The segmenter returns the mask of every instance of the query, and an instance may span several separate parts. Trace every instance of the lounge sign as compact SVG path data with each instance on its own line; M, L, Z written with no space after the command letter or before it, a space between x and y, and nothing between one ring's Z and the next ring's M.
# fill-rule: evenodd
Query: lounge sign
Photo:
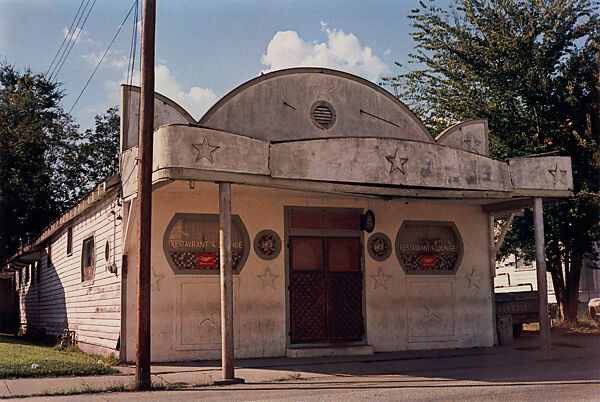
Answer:
M165 255L172 269L178 274L196 274L201 273L218 274L220 266L219 255L219 216L215 214L201 214L179 213L173 217L164 234L164 247ZM250 243L246 229L238 215L232 215L232 262L234 274L239 274L248 256Z
M396 238L395 247L397 257L404 270L409 274L451 274L457 271L463 252L462 240L454 222L434 221L404 221L399 230Z

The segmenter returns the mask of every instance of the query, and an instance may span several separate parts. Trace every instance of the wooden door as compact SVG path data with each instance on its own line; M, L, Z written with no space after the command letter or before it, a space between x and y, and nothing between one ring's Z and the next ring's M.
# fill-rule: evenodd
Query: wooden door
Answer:
M362 292L361 247L360 238L350 237L324 237L290 236L290 273L289 277L290 311L290 333L291 343L342 343L362 340L364 333L364 321L362 313Z

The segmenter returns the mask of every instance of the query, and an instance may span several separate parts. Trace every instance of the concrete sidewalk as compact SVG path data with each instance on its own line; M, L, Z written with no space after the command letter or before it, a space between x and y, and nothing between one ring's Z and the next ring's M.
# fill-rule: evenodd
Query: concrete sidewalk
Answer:
M527 335L517 338L514 344L495 348L484 348L414 351L387 353L377 353L373 355L313 358L286 358L246 359L236 361L236 377L244 379L247 384L342 376L414 375L436 377L444 376L477 381L512 374L517 367L527 365L535 368L536 374L547 371L550 376L560 364L573 364L584 359L600 364L600 336L553 336L553 359L547 362L539 361L538 341L536 336ZM122 375L58 378L14 379L0 380L0 398L76 392L131 386L134 382L134 367L118 367ZM178 386L194 387L203 386L221 379L220 362L211 361L156 364L152 366L152 380L155 384L174 388ZM467 368L472 369L467 378L461 378L458 373ZM527 376L528 368L523 375Z

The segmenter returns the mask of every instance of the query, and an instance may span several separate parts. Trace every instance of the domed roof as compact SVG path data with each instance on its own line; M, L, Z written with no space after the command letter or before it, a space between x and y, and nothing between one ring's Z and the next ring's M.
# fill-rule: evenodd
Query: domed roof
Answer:
M434 142L433 138L419 119L403 104L391 94L375 84L362 78L344 72L322 68L292 68L264 74L241 85L227 94L210 109L198 122L202 126L272 142L337 137L367 137L404 139L416 141Z

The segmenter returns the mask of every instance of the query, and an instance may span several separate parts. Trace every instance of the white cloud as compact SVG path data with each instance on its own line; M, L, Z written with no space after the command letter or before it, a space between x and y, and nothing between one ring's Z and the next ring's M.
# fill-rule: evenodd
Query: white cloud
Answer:
M63 34L67 41L73 41L76 43L84 42L89 43L93 43L92 39L88 37L88 35L87 31L81 31L81 29L77 27L72 31L70 31L67 27L63 27Z
M126 67L129 62L128 58L123 55L119 55L109 50L105 57L102 65L106 67L118 69L122 69ZM90 64L91 66L95 67L100 61L104 53L105 52L92 52L82 56L83 60Z
M214 91L208 88L192 87L187 91L181 87L166 65L160 63L155 69L155 91L171 99L180 105L196 119L200 118L218 99ZM118 94L118 89L120 84L114 81L109 81L104 84L106 88ZM132 82L133 85L140 85L140 74L138 70L134 75ZM120 82L126 83L126 75Z
M299 66L326 67L349 72L366 78L372 81L376 81L380 75L391 72L389 68L378 56L374 56L370 47L361 45L357 37L353 33L345 34L342 30L328 29L326 23L321 22L321 31L327 35L327 42L320 42L315 41L311 43L303 40L296 31L280 31L275 34L268 45L266 54L262 56L261 63L269 68L264 72Z

